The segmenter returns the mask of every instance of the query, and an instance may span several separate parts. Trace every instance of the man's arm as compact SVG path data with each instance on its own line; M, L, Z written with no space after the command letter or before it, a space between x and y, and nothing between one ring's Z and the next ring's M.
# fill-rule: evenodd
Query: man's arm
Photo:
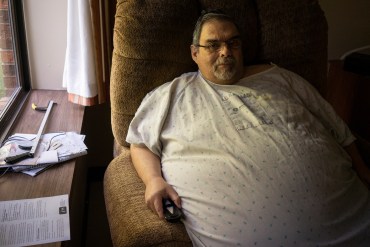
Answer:
M143 181L146 187L145 194L145 201L149 208L161 218L164 218L163 211L162 198L169 198L174 201L177 207L181 208L181 200L176 191L166 182L162 176L160 158L149 150L148 148L134 145L131 145L130 149L131 151L131 155L134 166L139 176Z
M365 163L360 154L356 146L355 142L352 142L350 145L345 147L346 152L349 154L352 159L353 167L354 169L357 173L360 178L365 182L368 187L370 187L370 170L369 168Z

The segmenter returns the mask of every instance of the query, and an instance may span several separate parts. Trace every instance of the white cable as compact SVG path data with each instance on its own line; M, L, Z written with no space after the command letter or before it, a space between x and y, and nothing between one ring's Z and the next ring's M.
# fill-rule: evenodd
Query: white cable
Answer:
M367 46L360 47L349 51L343 54L340 58L340 60L344 60L347 56L354 52L356 52L361 51L366 49L370 49L370 45L365 45Z

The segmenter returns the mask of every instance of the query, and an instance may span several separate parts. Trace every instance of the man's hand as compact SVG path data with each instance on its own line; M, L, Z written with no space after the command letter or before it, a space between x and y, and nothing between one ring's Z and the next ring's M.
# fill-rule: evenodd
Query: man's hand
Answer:
M146 147L131 145L131 155L133 163L139 176L143 181L146 187L145 196L145 201L149 208L161 218L164 218L163 211L162 199L167 198L171 199L175 204L179 208L181 208L181 200L176 191L163 179L161 171L160 159Z
M146 187L145 196L145 200L148 207L162 219L164 218L163 211L163 206L162 202L163 198L168 198L172 200L178 208L181 208L181 200L176 191L161 177L151 179L147 184Z

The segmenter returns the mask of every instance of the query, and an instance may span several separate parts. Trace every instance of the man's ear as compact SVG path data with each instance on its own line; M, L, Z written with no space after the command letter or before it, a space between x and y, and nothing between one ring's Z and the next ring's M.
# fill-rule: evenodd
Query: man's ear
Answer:
M199 49L198 51L198 47L197 47L193 45L190 46L192 58L195 63L197 63L197 58Z

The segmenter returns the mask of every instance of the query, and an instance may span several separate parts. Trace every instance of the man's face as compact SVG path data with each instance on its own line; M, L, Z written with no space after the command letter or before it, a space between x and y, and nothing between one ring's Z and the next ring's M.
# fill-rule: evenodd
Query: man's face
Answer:
M203 24L200 36L199 45L204 47L199 47L192 45L191 48L192 58L197 64L201 73L206 79L218 84L233 84L243 77L243 58L240 38L238 30L233 23L226 21L212 20ZM214 49L215 46L220 49Z

